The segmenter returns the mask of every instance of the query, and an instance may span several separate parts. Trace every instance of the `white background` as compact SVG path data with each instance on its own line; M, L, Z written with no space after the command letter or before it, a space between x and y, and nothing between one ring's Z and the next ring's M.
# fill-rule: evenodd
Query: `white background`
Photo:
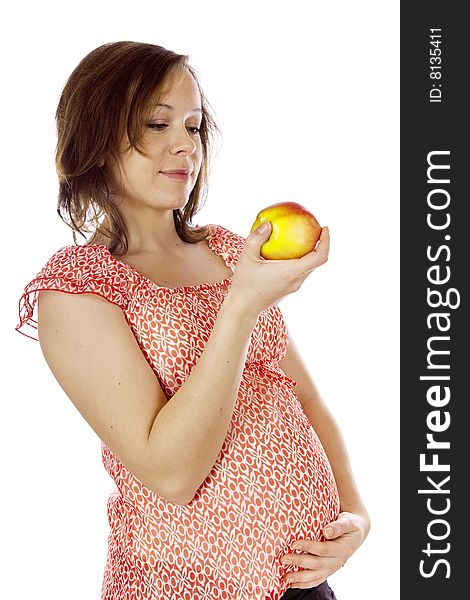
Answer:
M78 3L24 2L8 9L2 31L2 247L3 288L1 319L3 345L1 423L3 560L2 593L11 600L34 598L78 600L99 598L107 548L106 499L115 487L101 463L99 439L68 400L46 365L38 343L13 330L18 321L18 301L23 289L58 248L73 243L71 231L56 215L57 183L54 165L55 130L54 113L63 84L80 59L102 43L121 40L151 42L191 56L224 137L213 163L209 195L194 224L218 223L246 237L257 212L274 202L295 201L307 206L331 232L331 259L280 304L290 331L322 393L343 429L358 484L373 521L370 536L346 566L329 579L339 600L395 600L399 595L399 394L399 307L399 120L399 2L347 1L229 2L87 1Z

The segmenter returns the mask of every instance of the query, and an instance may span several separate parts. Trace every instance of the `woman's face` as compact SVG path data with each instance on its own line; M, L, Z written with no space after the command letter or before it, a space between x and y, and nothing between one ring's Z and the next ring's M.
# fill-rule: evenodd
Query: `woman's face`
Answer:
M134 148L129 148L127 134L122 143L119 163L121 180L113 173L114 187L112 191L127 203L132 203L134 208L138 208L138 204L164 210L172 210L184 207L195 184L200 170L202 157L202 148L199 130L202 118L201 99L196 82L186 68L181 78L176 80L169 92L162 97L145 126L145 131L142 143L148 158L138 153ZM187 176L176 178L162 173L182 169L188 170Z

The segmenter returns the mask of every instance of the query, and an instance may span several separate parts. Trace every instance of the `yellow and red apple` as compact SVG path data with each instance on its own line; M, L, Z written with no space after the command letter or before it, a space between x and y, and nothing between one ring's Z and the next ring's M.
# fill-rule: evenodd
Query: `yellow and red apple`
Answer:
M281 202L266 207L258 213L251 229L250 234L264 222L269 221L272 229L271 234L267 241L261 245L260 254L267 260L299 258L313 250L321 234L321 227L314 215L303 206L294 202Z

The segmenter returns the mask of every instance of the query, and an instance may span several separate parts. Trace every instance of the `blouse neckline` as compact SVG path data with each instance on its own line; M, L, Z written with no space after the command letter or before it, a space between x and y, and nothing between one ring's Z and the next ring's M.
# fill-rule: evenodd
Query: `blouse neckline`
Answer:
M158 290L162 290L170 292L180 292L204 289L214 289L229 283L233 277L233 273L225 278L216 282L204 282L200 284L185 286L168 287L159 285L145 276L129 264L114 257L110 252L108 246L101 244L93 244L87 247L94 247L102 248L110 259L117 264L126 267L143 282ZM209 247L216 255L221 256L227 266L233 271L232 267L228 264L226 259L221 253L217 252L217 248L212 243L215 233L219 226L215 224L208 224L209 234L205 239L207 242Z

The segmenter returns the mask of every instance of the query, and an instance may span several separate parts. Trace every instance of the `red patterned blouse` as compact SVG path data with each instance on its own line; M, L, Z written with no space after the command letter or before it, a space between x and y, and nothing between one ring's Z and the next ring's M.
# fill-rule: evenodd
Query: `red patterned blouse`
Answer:
M230 427L217 459L192 501L186 505L173 504L145 487L101 441L103 465L117 486L108 499L107 510L110 529L101 595L101 600L279 600L288 587L282 576L299 568L280 564L280 557L292 551L290 545L297 539L322 539L322 528L339 514L339 497L330 465L323 448L294 391L296 382L286 376L278 365L287 349L287 329L281 310L275 305L261 313L253 330ZM69 293L95 293L120 307L142 351L168 398L172 397L188 376L203 351L231 282L232 275L219 282L172 288L158 286L127 264L114 258L105 245L71 246L60 248L26 287L20 301L18 331L37 341L37 321L34 317L38 291L42 289L58 290ZM210 224L208 245L233 271L246 239L220 225Z

